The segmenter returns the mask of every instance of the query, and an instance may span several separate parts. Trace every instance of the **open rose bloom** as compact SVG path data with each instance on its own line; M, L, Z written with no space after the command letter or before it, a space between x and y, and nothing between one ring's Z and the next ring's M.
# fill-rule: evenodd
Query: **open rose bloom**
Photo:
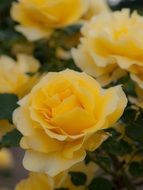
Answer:
M20 98L22 97L29 92L35 83L39 80L39 76L38 74L33 74L36 73L37 72L40 66L40 64L38 60L37 60L32 56L24 54L18 54L17 56L17 60L15 60L8 56L4 55L0 56L0 94L8 93L10 94L14 94ZM0 118L0 141L4 135L8 132L14 129L14 127L9 121L4 118ZM34 75L28 75L28 73L30 73Z
M17 59L16 61L10 57L6 56L7 55L0 56L0 93L11 93L15 94L20 98L30 91L33 86L38 80L38 78L39 78L37 74L35 76L34 73L36 73L37 72L40 66L40 64L38 60L37 60L32 56L24 54L19 54L17 55ZM29 73L33 74L33 76L28 75L28 73Z
M105 11L109 12L109 8L106 2L106 0L53 0L18 0L18 2L17 3L13 3L13 5L11 9L11 15L14 20L20 24L16 26L16 30L23 33L27 38L27 39L31 41L36 40L43 38L49 38L55 29L60 28L66 27L77 23L81 19L83 18L88 20L89 19L93 16Z
M0 7L0 190L101 190L125 190L143 189L143 65L143 15L143 1L136 0L132 1L127 0L119 2L117 6L115 1L111 0L0 0ZM123 8L127 1L131 4L130 8ZM8 172L13 174L8 178L4 175Z
M124 92L120 86L115 87L104 90L100 86L93 78L84 73L81 73L70 70L66 70L58 73L48 73L32 90L28 95L18 102L20 106L14 113L13 119L17 128L23 135L21 142L21 147L27 150L23 162L26 169L37 172L44 172L51 176L54 176L70 167L76 163L81 161L85 158L87 150L92 151L99 147L104 140L108 138L108 134L102 130L112 126L112 124L118 120L122 114L127 102Z
M105 12L97 16L93 17L90 21L86 23L82 30L83 37L81 38L81 42L77 49L73 49L72 52L73 57L77 65L85 72L97 78L104 86L122 77L128 72L133 80L143 89L143 42L143 19L136 11L131 14L129 9L124 9L121 11L109 12Z
M30 40L36 40L45 37L49 37L53 31L53 29L58 28L65 27L75 23L76 22L80 19L87 10L89 6L89 4L88 0L53 0L19 0L18 2L13 4L11 11L12 18L16 21L20 23L20 24L21 25L17 26L17 30L21 32Z

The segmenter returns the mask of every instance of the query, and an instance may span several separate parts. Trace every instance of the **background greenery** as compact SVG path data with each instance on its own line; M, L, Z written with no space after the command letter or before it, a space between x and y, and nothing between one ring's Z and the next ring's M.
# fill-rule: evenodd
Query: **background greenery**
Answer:
M143 188L143 110L129 103L120 122L120 130L111 129L107 131L113 135L106 141L103 144L99 149L92 153L88 153L85 161L87 165L91 161L99 165L101 171L98 176L95 177L87 187L88 190L119 190L123 189L132 190L137 190L139 186ZM10 19L10 9L11 3L15 0L0 0L0 54L5 54L16 58L16 54L22 52L32 54L42 63L39 72L52 71L59 71L68 68L79 70L75 65L72 59L66 60L58 59L56 56L56 48L60 46L66 50L70 50L70 47L63 43L70 39L71 47L77 44L72 39L74 35L79 36L80 25L76 25L55 31L50 41L42 40L31 43L27 41L24 36L15 31L14 28L16 23ZM17 97L12 94L0 94L0 119L8 119L11 123L12 112L17 106ZM13 131L4 136L0 144L1 147L14 147L18 146L21 135L17 130L13 130ZM129 0L124 0L115 6L110 6L114 10L118 10L122 8L128 7L132 10L137 9L141 15L143 12L143 0L137 0L133 1ZM115 84L111 84L112 86L118 84L123 84L123 87L126 94L132 96L136 96L133 81L127 76L122 78ZM70 172L72 182L77 186L82 185L86 183L86 174L82 173L74 173ZM60 190L67 190L65 186Z

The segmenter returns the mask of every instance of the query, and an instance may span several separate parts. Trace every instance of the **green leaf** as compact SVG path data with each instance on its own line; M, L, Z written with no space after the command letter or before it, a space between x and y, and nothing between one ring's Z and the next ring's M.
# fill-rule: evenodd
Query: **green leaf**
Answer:
M128 124L129 123L133 122L135 119L137 114L137 110L129 108L127 108L124 112L124 113L122 117L122 121Z
M102 147L103 149L111 154L118 156L118 155L122 156L126 154L131 153L132 149L132 148L129 144L129 143L122 139L121 140L117 140L115 137L115 139L111 137L103 143Z
M80 32L81 26L82 25L77 24L76 25L72 25L65 28L63 28L63 32L64 31L66 35L73 35L77 32Z
M129 167L129 171L132 176L143 176L143 163L137 162L132 162Z
M134 81L130 80L129 79L128 83L126 83L123 87L123 88L126 93L126 94L136 97L137 96L135 90L135 85Z
M97 156L96 158L98 164L99 162L99 166L100 165L107 169L108 170L110 170L112 165L111 159L108 157L102 156Z
M135 123L131 123L133 124L127 125L125 132L127 136L136 141L143 143L143 125L139 125Z
M81 172L69 172L69 173L71 176L71 180L74 185L78 186L82 186L86 184L87 178L86 174L85 174Z
M136 117L135 123L142 126L143 122L143 111L141 111L137 118Z
M0 146L3 147L18 147L22 136L20 132L16 129L12 130L11 132L9 132L5 135L3 137L0 143Z
M0 0L0 10L2 10L10 6L11 4L14 0Z
M101 177L96 177L98 178L94 178L91 182L88 188L88 190L113 190L113 185L110 181L106 179Z
M118 84L122 84L123 86L123 88L126 94L133 96L137 97L136 96L135 87L135 82L131 79L129 75L128 74L118 80L115 84L117 85Z
M12 94L0 94L0 119L7 119L11 121L12 121L12 115L14 110L18 107L17 103L18 99L16 95Z

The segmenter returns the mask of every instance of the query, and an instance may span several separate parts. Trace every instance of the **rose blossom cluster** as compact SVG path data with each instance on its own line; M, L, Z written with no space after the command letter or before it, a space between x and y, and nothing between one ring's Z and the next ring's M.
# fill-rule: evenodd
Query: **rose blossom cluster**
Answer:
M75 48L71 48L71 55L76 64L83 72L79 72L69 69L58 72L54 72L44 73L44 77L39 71L40 63L33 55L18 54L16 60L6 56L0 56L0 93L15 93L18 97L18 107L13 113L13 124L6 120L0 120L0 124L6 127L0 129L0 137L15 127L22 135L20 143L21 148L25 150L23 165L30 173L28 178L23 180L16 186L15 190L29 190L31 189L42 190L46 189L51 190L61 187L67 187L71 190L84 190L84 187L76 187L70 182L68 171L84 171L88 176L88 182L94 176L97 169L96 165L92 163L85 165L84 160L88 151L92 152L98 148L110 135L104 130L113 126L121 117L127 104L127 98L123 90L121 85L107 88L102 87L115 81L128 73L136 85L139 90L143 93L143 46L143 18L134 11L131 15L128 9L112 12L107 5L104 0L20 0L13 3L11 10L11 16L13 20L17 22L15 29L23 34L28 40L33 41L41 39L50 39L54 31L78 23L82 24L79 45Z

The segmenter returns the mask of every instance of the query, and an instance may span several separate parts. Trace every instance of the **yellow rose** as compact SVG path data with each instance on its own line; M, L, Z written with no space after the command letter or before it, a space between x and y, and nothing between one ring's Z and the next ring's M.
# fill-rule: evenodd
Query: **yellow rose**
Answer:
M30 91L33 86L37 81L39 79L39 75L29 76L28 73L33 73L37 71L40 66L39 62L31 56L30 56L23 54L18 54L17 59L17 61L9 57L4 55L2 56L0 56L0 93L12 93L16 94L19 98L24 96L24 95ZM15 127L6 120L0 120L0 139L1 139L3 135L10 131Z
M93 151L109 136L102 130L109 127L119 119L122 114L127 102L124 92L120 86L115 87L104 90L100 86L93 78L84 73L81 73L70 70L66 70L58 73L49 73L35 86L29 94L19 102L20 107L15 110L13 120L17 128L24 136L21 141L21 147L27 150L23 162L26 169L37 172L46 172L49 176L54 176L62 171L83 160L86 155L86 150Z
M77 65L84 71L93 76L102 80L107 83L108 83L121 77L125 72L129 72L132 79L143 89L143 42L142 44L143 38L143 17L139 15L135 12L130 15L130 11L127 9L123 9L125 10L115 12L103 13L99 15L94 17L90 22L86 23L82 30L83 38L81 39L81 43L77 49L73 49L72 52L73 57Z
M90 6L89 4L89 8L87 12L84 16L85 19L89 19L95 15L97 15L103 12L109 12L110 10L109 6L108 5L106 0L89 0Z
M11 154L9 150L3 148L3 149L0 150L0 170L3 169L7 169L12 167L13 165L13 159Z
M25 179L20 181L17 185L16 184L15 190L55 190L53 189L61 187L63 182L67 176L67 172L63 172L65 173L60 173L60 174L54 177L53 178L45 174L41 173L30 173L28 177L28 178Z
M29 76L28 73L34 73L39 69L40 65L38 61L33 57L28 55L20 54L17 57L17 61L16 61L11 58L7 56L0 56L0 93L13 93L21 97L27 93L32 87L38 78L37 76Z
M10 132L13 128L14 130L14 126L13 125L8 122L10 121L4 120L0 120L0 141L4 135L8 132Z
M54 186L52 178L48 177L46 174L32 173L31 173L28 178L23 180L16 186L15 190L52 190L54 189L53 184Z
M74 23L80 18L81 18L88 8L88 4L89 4L88 0L53 0L19 0L19 2L18 3L14 3L12 8L11 11L11 15L14 20L20 23L20 26L17 27L17 30L21 32L30 40L36 40L40 38L47 37L52 33L53 29L63 27L70 25Z
M15 189L16 190L53 190L57 188L67 188L70 190L84 190L86 186L82 186L78 187L73 184L72 185L70 174L67 173L70 172L82 172L86 174L87 176L87 181L88 183L92 180L96 173L98 168L95 164L90 162L90 163L86 165L84 164L86 163L82 162L78 164L77 164L68 171L66 171L58 175L53 178L45 174L37 173L30 173L28 178L23 180L18 183Z

